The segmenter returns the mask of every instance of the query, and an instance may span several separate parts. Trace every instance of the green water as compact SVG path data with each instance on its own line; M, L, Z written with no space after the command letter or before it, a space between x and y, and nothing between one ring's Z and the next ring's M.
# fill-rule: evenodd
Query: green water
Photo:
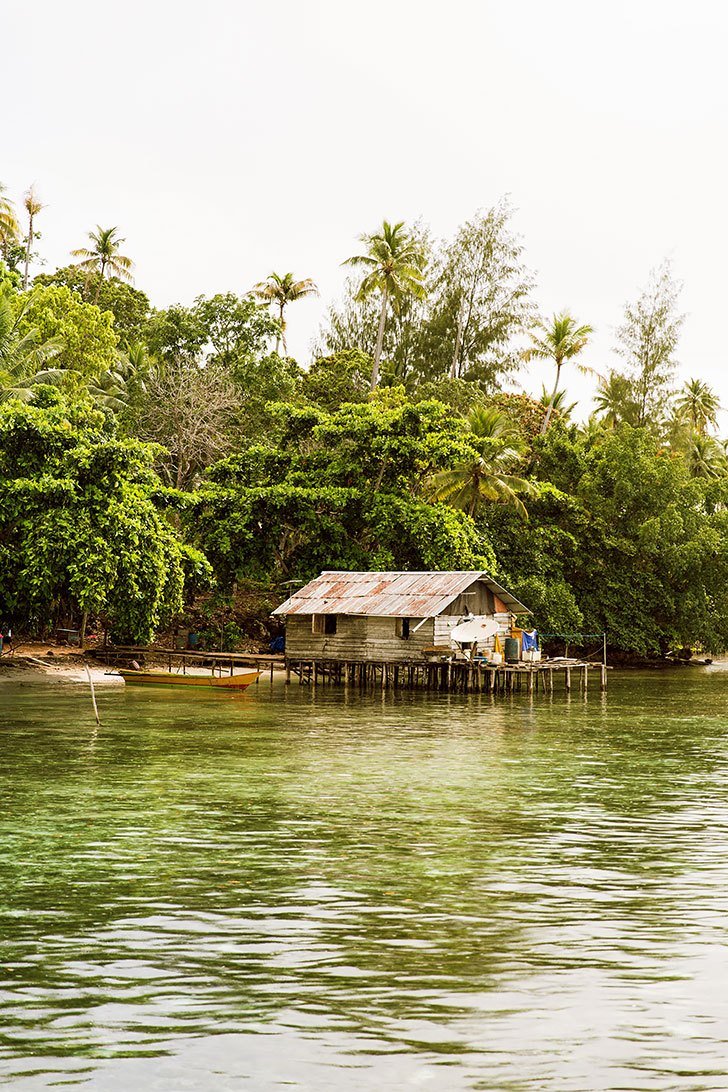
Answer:
M95 730L87 688L73 683L0 683L0 1079L13 1091L76 1087L113 1092L306 1089L578 1090L728 1090L728 670L613 676L608 696L497 699L478 696L357 695L262 684L240 697L175 695L106 687L98 692L102 727Z

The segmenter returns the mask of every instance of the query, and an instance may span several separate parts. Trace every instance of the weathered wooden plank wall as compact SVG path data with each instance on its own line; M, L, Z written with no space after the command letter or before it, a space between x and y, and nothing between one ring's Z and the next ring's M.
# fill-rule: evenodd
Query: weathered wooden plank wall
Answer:
M287 619L286 630L286 656L291 658L344 660L351 659L392 662L397 661L403 662L421 656L424 649L433 645L434 619L428 619L415 631L421 619L412 619L410 637L406 640L397 636L396 619L345 615L337 616L337 634L313 634L311 616L290 615Z

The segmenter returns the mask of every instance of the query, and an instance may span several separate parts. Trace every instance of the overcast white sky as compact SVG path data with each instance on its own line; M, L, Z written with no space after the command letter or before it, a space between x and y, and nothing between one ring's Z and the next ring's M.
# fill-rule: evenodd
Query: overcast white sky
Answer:
M290 308L289 346L303 362L325 306L345 278L340 262L356 249L356 236L383 220L424 218L437 235L448 235L474 211L510 193L544 312L565 306L598 329L588 363L605 369L623 306L666 255L684 284L683 307L688 314L680 351L681 372L709 379L728 407L725 325L728 176L726 161L728 7L717 0L612 0L600 3L583 0L369 0L364 4L335 0L205 0L130 0L114 5L93 0L37 0L31 5L2 6L2 63L5 104L0 178L17 198L34 181L47 207L39 224L48 269L64 263L94 225L120 225L137 268L136 282L158 307L221 290L245 291L273 268L315 278L323 297ZM588 410L589 381L574 378L569 386ZM542 374L522 378L526 389L539 390Z

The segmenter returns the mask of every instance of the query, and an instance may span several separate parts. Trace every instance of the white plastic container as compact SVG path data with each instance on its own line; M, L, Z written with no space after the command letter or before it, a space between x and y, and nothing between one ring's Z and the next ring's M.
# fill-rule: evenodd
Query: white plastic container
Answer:
M528 662L539 662L541 659L541 649L530 649L523 652L522 657L523 661Z
M499 652L490 652L487 656L489 662L497 665L502 664L503 660L503 654Z

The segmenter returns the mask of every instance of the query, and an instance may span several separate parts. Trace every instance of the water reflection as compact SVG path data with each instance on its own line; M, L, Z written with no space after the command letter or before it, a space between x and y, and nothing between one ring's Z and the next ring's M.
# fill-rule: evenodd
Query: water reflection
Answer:
M724 710L728 676L717 672L615 679L606 700L540 696L493 702L489 696L395 695L259 686L241 701L200 702L113 689L99 693L103 727L95 736L82 688L3 685L2 816L2 966L0 1070L17 1090L51 1088L59 1081L97 1089L330 1088L555 1089L727 1089L728 813Z

